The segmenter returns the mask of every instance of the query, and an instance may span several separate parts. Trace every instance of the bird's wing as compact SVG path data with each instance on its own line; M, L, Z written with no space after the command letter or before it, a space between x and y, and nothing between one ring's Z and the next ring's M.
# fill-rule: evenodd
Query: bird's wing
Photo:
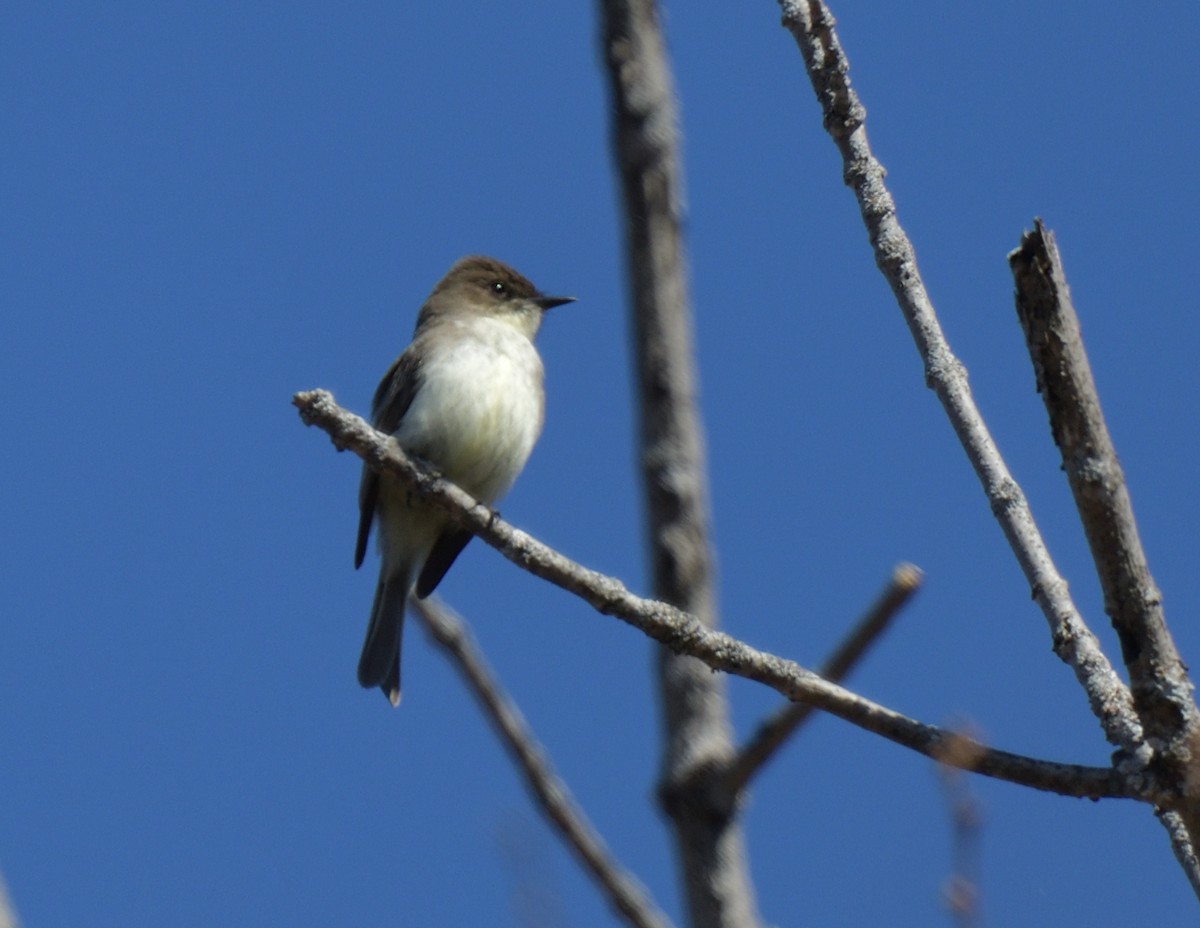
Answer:
M397 431L417 392L420 372L418 354L409 347L391 366L378 385L372 403L373 427L390 435ZM364 559L379 492L379 474L364 463L360 484L359 497L360 518L355 553L355 568L360 567Z

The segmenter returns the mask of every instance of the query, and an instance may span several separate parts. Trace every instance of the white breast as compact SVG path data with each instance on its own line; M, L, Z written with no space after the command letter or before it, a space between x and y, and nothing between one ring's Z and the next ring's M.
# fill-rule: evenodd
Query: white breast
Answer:
M504 322L482 317L445 323L446 335L426 356L420 370L420 387L395 436L402 446L425 459L482 502L492 503L507 491L523 467L540 432L543 418L543 370L540 358L529 338Z

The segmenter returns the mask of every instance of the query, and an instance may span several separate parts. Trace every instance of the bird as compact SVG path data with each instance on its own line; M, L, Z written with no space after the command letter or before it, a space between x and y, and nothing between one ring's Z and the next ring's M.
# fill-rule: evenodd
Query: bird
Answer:
M372 420L375 429L391 435L405 452L420 459L482 503L492 505L508 491L521 472L541 432L544 416L544 368L534 341L545 312L576 298L546 295L512 267L494 258L472 255L457 260L435 286L419 311L412 342L389 367L373 395ZM356 570L363 564L373 524L380 554L380 573L356 676L364 688L380 687L392 705L399 706L401 645L406 601L411 591L420 599L432 593L473 535L444 512L411 493L397 477L364 466L359 487L359 522L354 561Z

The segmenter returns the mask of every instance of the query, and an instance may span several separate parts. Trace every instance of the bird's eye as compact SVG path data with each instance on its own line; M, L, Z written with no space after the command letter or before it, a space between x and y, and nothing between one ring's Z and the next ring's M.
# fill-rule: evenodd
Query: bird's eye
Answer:
M491 285L492 292L501 297L507 297L509 294L509 287L502 281L496 280Z

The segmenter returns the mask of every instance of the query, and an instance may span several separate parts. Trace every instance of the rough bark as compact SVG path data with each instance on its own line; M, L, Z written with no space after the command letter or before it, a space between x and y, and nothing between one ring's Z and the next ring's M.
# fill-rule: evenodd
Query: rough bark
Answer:
M627 269L633 322L645 512L655 597L685 610L710 629L717 625L709 528L704 444L696 401L697 386L682 227L682 188L675 97L656 6L651 0L601 0L603 54L610 75L612 140L624 205ZM657 655L666 739L658 795L673 826L691 922L697 928L752 928L759 923L741 832L729 792L720 786L734 751L723 678L696 660L662 648Z

